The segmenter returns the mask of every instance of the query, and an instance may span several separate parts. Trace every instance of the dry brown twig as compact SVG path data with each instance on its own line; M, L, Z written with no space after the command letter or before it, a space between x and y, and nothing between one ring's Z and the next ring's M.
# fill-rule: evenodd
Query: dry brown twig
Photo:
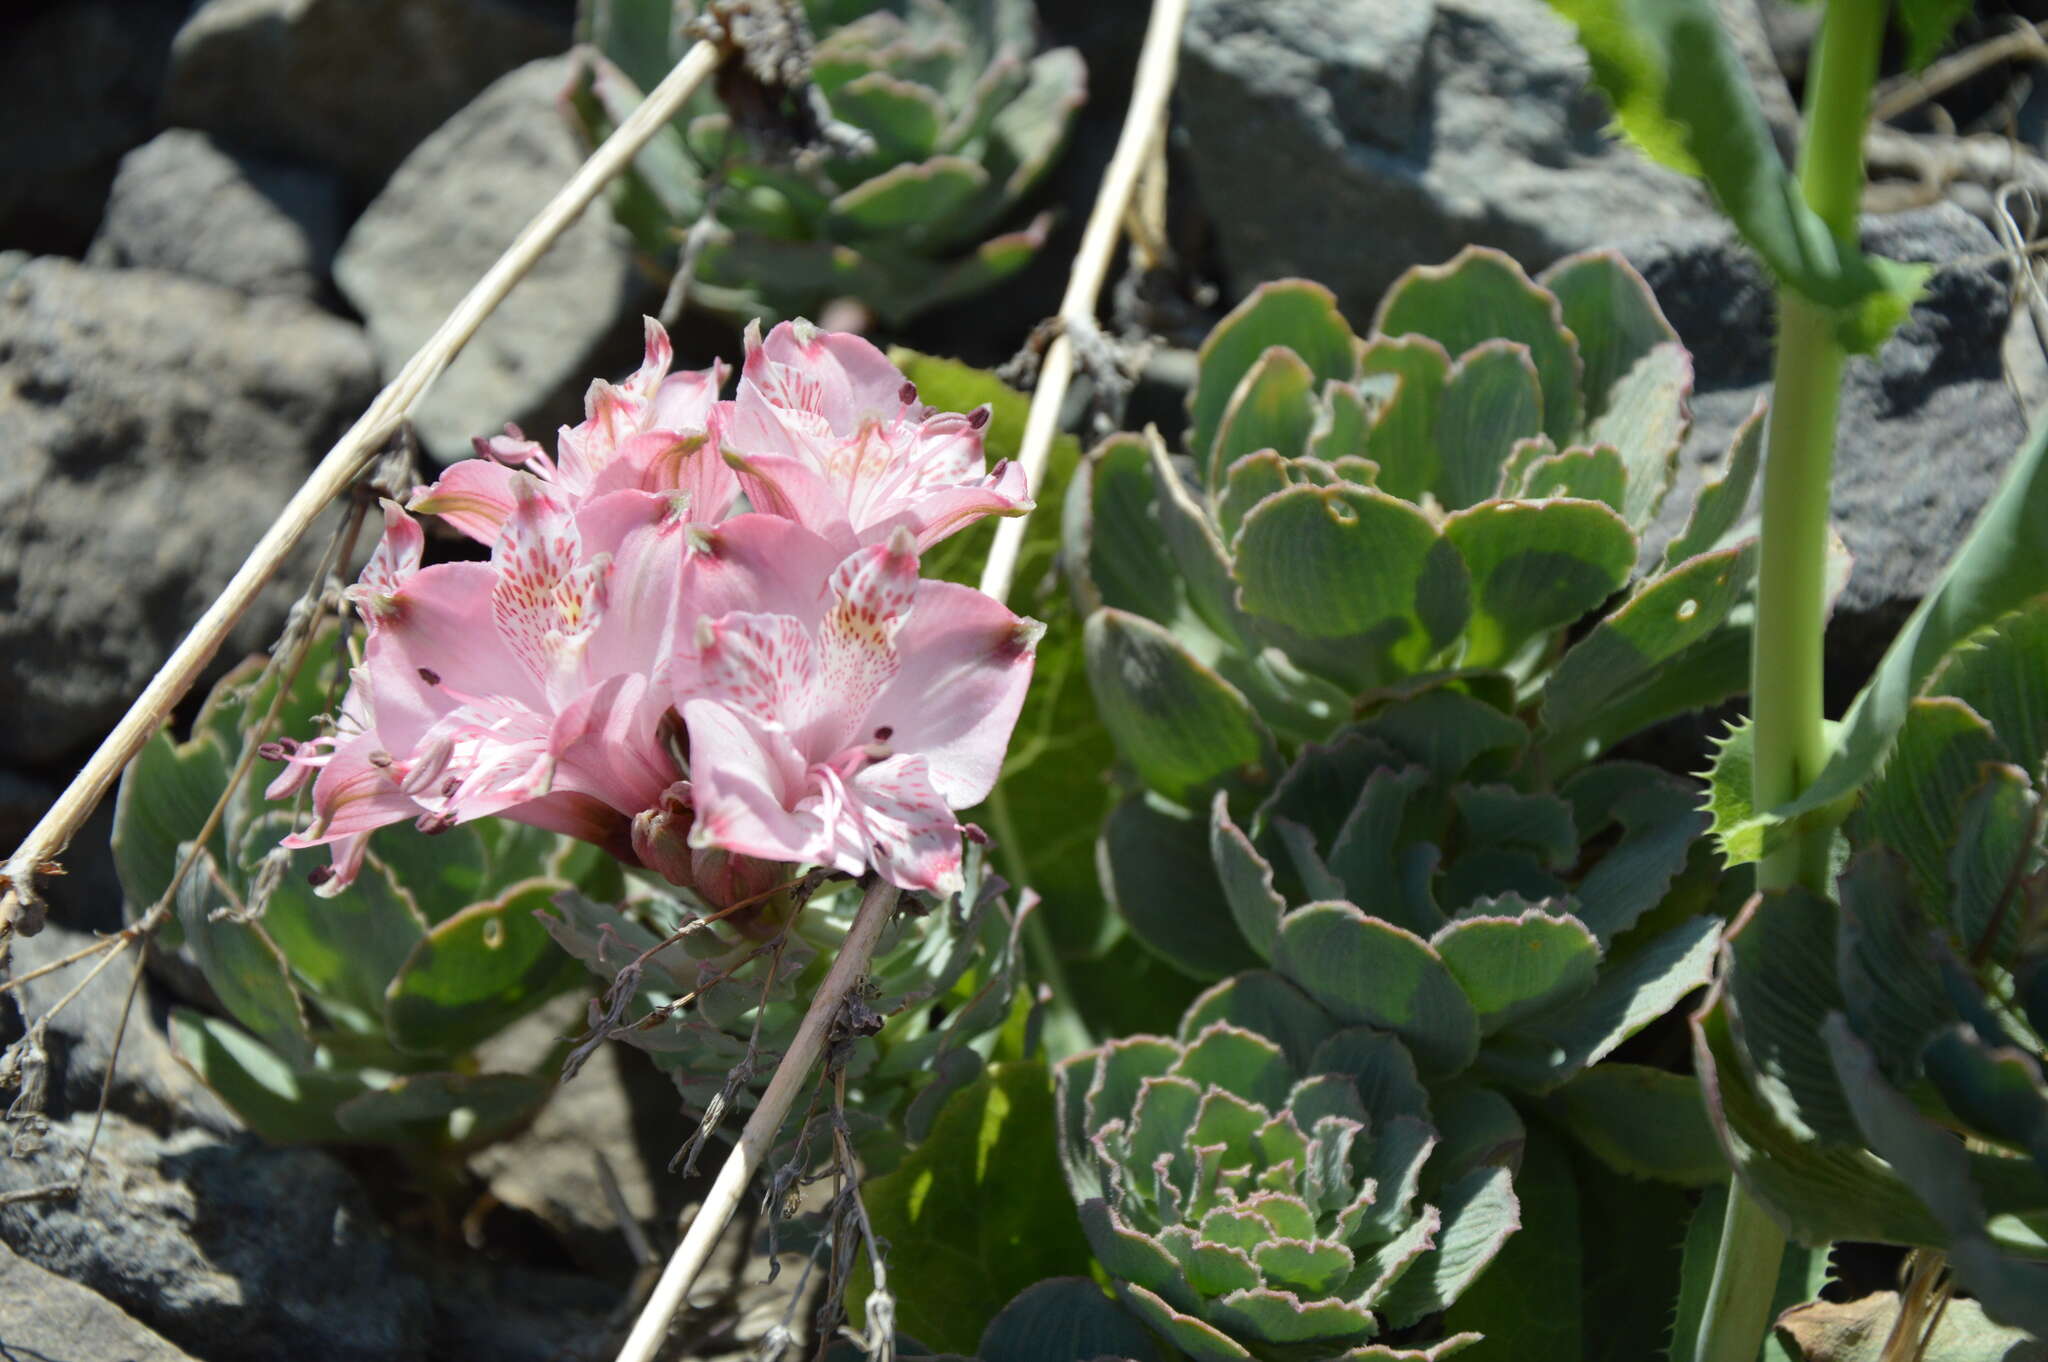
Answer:
M2015 18L2015 29L1937 60L1918 73L1908 73L1883 82L1873 93L1871 117L1874 122L1887 122L1910 111L1981 72L2006 61L2023 60L2048 63L2048 22L2033 25Z
M1018 457L1034 497L1039 494L1075 364L1075 348L1063 329L1094 333L1099 299L1126 216L1165 118L1174 83L1180 36L1190 0L1154 0L1124 123L1087 223L1057 316L1063 328L1046 349L1039 371ZM981 590L1005 602L1013 583L1028 516L1018 516L1000 522L979 583Z
M35 878L61 872L58 861L78 828L125 767L189 689L256 596L327 505L355 482L466 342L556 240L720 63L720 49L699 41L527 225L499 259L327 455L95 753L0 870L0 963L13 932L29 935L40 929L43 909Z

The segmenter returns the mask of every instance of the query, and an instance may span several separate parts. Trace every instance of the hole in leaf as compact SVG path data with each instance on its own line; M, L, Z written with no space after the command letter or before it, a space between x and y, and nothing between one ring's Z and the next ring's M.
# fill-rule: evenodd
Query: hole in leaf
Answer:
M502 918L491 918L484 923L482 929L482 939L485 946L491 949L498 949L504 944L506 932Z

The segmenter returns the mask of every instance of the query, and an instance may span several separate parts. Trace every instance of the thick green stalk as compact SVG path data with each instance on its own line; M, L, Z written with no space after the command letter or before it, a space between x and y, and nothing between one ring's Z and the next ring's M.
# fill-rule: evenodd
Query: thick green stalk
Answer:
M1817 776L1829 755L1822 702L1829 494L1840 385L1845 356L1826 312L1783 286L1778 291L1779 325L1763 491L1761 547L1752 672L1755 759L1754 808L1770 809L1791 800ZM1808 91L1799 178L1804 198L1839 240L1855 243L1863 179L1861 147L1887 9L1886 0L1829 0ZM1785 1237L1738 1181L1732 1183L1715 1270L1692 1362L1756 1362L1764 1336ZM1786 843L1766 856L1757 873L1760 889L1805 886L1825 894L1832 821L1816 815L1792 826Z

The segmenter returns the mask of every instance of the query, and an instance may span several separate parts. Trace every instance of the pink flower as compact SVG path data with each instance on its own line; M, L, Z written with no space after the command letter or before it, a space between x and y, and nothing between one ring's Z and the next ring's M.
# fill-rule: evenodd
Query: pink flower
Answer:
M978 803L993 786L1028 683L1040 627L967 586L920 580L913 532L900 524L887 543L861 548L841 560L831 542L787 520L742 515L710 534L704 553L719 569L706 571L698 589L707 602L752 594L752 607L700 614L694 639L676 671L676 697L689 734L693 820L689 843L771 861L820 864L857 874L871 868L899 887L950 892L961 887L961 828L951 811Z
M763 342L757 323L746 331L747 350L736 400L719 404L713 427L754 509L795 520L844 549L888 542L898 529L908 529L920 551L986 514L1017 515L1032 508L1022 469L1006 462L988 473L982 444L988 408L966 414L939 412L918 402L915 386L875 347L855 334L819 332L806 321L778 324Z
M357 873L369 831L410 817L427 833L492 814L581 837L631 859L631 820L680 778L667 668L674 649L681 580L689 558L677 495L622 489L570 507L539 479L517 472L511 483L512 508L497 534L490 563L459 562L418 569L417 525L392 506L383 542L353 593L372 625L334 734L279 750L289 767L271 789L275 798L315 772L313 827L286 840L290 847L334 844L334 871L321 888L336 893Z
M707 430L727 369L722 361L705 370L668 374L673 349L664 328L647 317L645 356L641 368L619 385L595 379L585 397L586 418L579 426L560 429L555 460L511 426L504 435L474 441L478 457L451 465L434 485L413 495L410 509L438 514L456 528L485 544L492 544L513 508L514 474L520 470L546 481L573 504L618 490L681 491L690 497L690 519L710 523L725 518L738 496L739 482L720 458Z

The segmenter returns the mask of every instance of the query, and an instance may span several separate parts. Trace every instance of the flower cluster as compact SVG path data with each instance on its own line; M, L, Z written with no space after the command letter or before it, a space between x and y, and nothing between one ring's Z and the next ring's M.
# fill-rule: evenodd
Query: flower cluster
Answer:
M719 400L725 369L670 374L670 340L650 319L644 365L623 383L593 383L582 424L560 430L554 457L510 427L400 506L386 502L384 537L349 596L368 627L361 659L331 733L278 749L288 767L270 789L279 798L313 777L314 821L287 845L333 847L321 888L334 893L356 875L372 830L407 818L429 833L491 814L574 835L725 904L772 884L789 863L877 873L903 888L949 891L960 885L961 829L953 811L979 802L993 785L1030 676L1039 627L969 587L919 578L919 552L979 517L1030 509L1021 468L984 465L986 412L941 413L919 404L915 387L869 342L796 323L750 331L736 398ZM408 511L430 513L490 548L490 559L422 566L424 530Z

